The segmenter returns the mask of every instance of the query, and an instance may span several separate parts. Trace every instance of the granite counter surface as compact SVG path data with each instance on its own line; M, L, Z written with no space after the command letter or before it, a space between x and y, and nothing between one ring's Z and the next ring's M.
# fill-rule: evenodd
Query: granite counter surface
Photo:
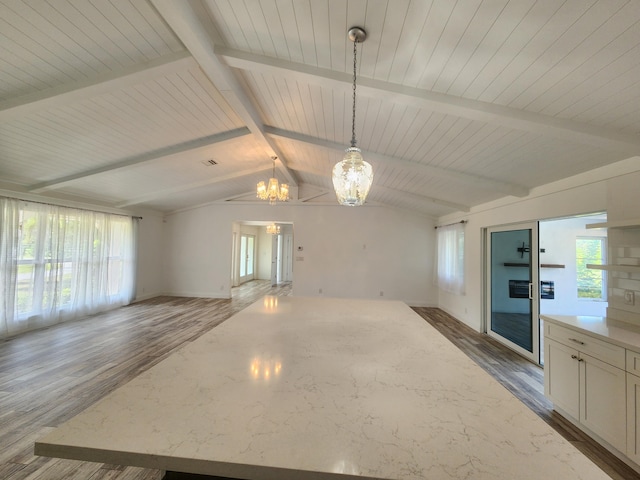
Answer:
M343 479L412 479L537 480L549 478L603 480L607 475L402 302L294 297L266 297L191 343L59 427L36 443L36 453L41 455L248 479L322 479L337 476Z
M549 315L545 314L539 316L544 321L555 323L609 342L625 348L640 352L640 328L626 323L600 316Z

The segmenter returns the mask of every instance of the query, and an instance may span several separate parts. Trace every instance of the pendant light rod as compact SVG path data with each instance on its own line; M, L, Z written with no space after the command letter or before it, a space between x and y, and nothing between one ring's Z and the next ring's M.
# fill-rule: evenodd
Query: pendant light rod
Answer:
M356 83L357 61L357 44L365 41L367 35L364 29L357 27L352 27L348 32L348 37L353 43L353 75L352 98L352 130L351 147L356 147L356 136L355 132L356 114Z

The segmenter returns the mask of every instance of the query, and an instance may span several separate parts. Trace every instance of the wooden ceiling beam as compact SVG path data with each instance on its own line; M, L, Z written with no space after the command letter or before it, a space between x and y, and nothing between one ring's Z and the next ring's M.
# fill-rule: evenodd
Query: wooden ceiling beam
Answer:
M65 106L72 102L77 102L89 98L160 77L171 73L184 71L185 69L198 65L188 52L181 52L158 58L152 61L133 66L129 68L104 74L92 79L68 83L45 90L23 96L0 103L0 122L6 122L34 112Z
M176 187L160 190L124 201L115 206L117 208L122 208L147 202L155 199L160 198L190 190L219 183L230 180L262 172L271 171L271 168L267 169L248 169L220 176L210 178L200 181L181 185Z
M29 192L40 193L47 190L63 187L76 181L99 174L112 172L118 170L132 167L144 163L158 160L169 156L205 148L207 148L214 144L226 141L250 134L250 131L244 127L220 133L145 153L100 167L59 178L50 181L38 183L28 187Z
M523 186L502 182L485 177L478 176L439 167L421 164L373 152L363 150L363 156L369 161L387 165L407 171L453 180L480 188L499 191L505 194L520 197L526 197L530 190ZM344 151L345 145L330 141L269 126L265 126L265 131L270 135L313 145L332 150Z
M640 140L638 136L624 134L608 129L580 123L570 120L512 108L504 106L386 82L364 77L358 77L358 94L397 103L406 104L441 113L562 139L584 145L589 145L630 155L640 155ZM263 74L280 76L288 79L331 88L350 90L352 83L352 75L345 73L292 62L277 58L253 54L216 45L215 53L231 67Z

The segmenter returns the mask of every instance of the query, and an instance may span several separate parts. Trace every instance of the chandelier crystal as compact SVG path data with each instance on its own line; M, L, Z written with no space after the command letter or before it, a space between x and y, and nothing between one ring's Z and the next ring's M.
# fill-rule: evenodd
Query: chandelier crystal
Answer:
M352 131L351 146L345 150L345 155L342 161L335 165L332 172L332 179L338 202L342 205L351 206L360 206L364 204L372 184L373 178L373 170L370 164L363 159L361 151L356 145L355 127L356 109L356 72L357 62L356 58L357 44L363 42L366 38L366 33L362 28L352 27L348 33L354 45L353 58L353 77L352 96L353 100L352 117Z
M273 173L271 178L270 178L267 186L264 181L260 181L257 185L257 198L264 200L269 200L270 205L274 205L278 201L289 201L289 188L288 184L279 184L275 174L275 161L278 157L272 157L273 163Z

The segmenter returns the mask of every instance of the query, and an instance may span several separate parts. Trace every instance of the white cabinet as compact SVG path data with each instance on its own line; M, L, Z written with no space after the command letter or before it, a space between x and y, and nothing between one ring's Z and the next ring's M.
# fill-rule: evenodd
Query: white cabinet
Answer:
M544 379L545 395L559 408L576 419L580 417L579 406L580 408L580 402L579 364L577 360L578 351L548 338L545 338L545 345L544 358L545 370Z
M626 455L635 462L640 464L640 377L627 372L627 449Z
M627 456L640 465L640 354L627 349L627 368L626 366L627 395Z
M578 423L610 444L621 452L626 452L627 435L626 420L626 395L625 349L596 339L557 325L545 323L545 393L552 401L556 407Z
M626 452L626 375L624 370L610 365L586 354L579 353L581 391L580 396L580 422L613 446L622 452Z

